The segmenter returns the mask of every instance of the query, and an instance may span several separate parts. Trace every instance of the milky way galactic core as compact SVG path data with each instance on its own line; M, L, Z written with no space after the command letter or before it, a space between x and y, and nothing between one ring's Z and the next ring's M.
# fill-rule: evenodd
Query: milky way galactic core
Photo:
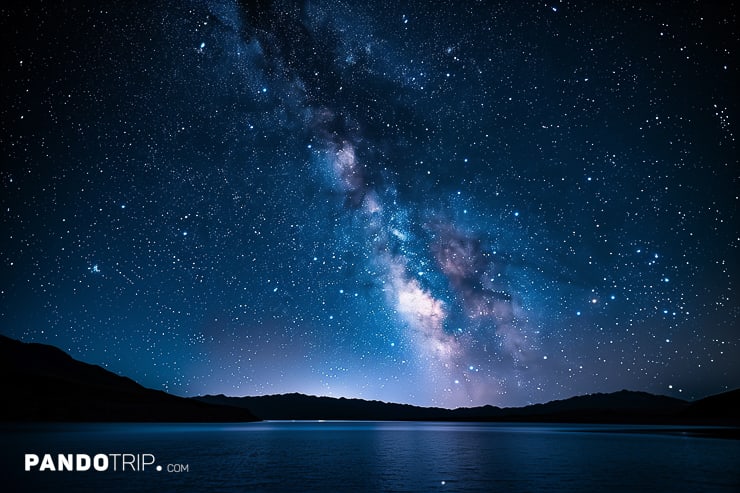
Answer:
M693 399L739 386L737 270L737 13L734 5L682 2L656 6L638 2L348 2L336 1L223 2L33 2L0 8L6 58L2 82L2 235L0 246L0 330L11 337L57 345L73 356L178 395L216 394L245 395L298 392L451 407L489 404L509 406L627 388Z

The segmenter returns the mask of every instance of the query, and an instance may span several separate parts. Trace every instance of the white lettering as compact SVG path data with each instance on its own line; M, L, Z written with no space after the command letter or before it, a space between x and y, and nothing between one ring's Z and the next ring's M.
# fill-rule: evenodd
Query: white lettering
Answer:
M141 470L143 470L149 465L153 465L155 462L155 456L152 454L146 453L141 455L141 466L142 464ZM151 460L146 460L149 459Z
M76 457L76 471L86 471L90 469L91 463L91 459L89 455L85 454L78 454Z
M73 454L58 454L58 471L73 471Z
M37 454L25 454L25 471L30 471L32 467L36 466L39 464L40 460Z
M39 471L45 471L47 470L56 471L53 460L49 454L45 454L41 462L41 464L39 468Z
M108 456L104 454L98 454L94 456L93 461L94 465L94 469L98 471L106 471L108 468Z
M24 455L24 471L36 470L41 471L88 471L92 469L96 471L108 471L112 460L113 466L113 471L144 471L147 466L152 466L156 463L155 455L148 453L142 454L120 453L99 453L93 456L86 454L45 454L41 455L29 453Z

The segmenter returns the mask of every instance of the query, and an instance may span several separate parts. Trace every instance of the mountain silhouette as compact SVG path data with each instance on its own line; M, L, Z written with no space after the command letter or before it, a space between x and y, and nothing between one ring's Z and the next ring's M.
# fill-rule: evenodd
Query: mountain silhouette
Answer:
M0 373L3 379L3 403L0 407L0 421L71 421L196 422L241 422L258 420L247 409L206 403L146 388L128 378L117 375L100 367L77 361L58 348L48 345L33 343L25 343L0 335Z
M692 403L680 399L643 392L622 390L614 393L598 393L516 408L503 408L491 406L451 409L416 406L358 399L319 397L296 393L264 396L230 397L222 395L208 395L193 398L202 402L248 408L258 417L269 420L369 420L523 422L674 424L740 425L740 390L733 391L699 400Z
M740 425L740 389L735 390L711 396L693 402L681 412L681 417L688 421L695 420L713 420L717 422L732 422Z
M58 348L48 345L22 342L0 335L0 373L3 379L3 403L0 407L0 421L29 421L238 422L262 420L363 420L600 423L686 424L732 426L740 426L740 388L692 402L665 396L626 390L610 393L598 393L515 408L503 408L492 406L450 409L347 398L319 397L296 393L276 395L237 397L214 395L184 398L144 387L128 378L117 375L100 367L77 361Z

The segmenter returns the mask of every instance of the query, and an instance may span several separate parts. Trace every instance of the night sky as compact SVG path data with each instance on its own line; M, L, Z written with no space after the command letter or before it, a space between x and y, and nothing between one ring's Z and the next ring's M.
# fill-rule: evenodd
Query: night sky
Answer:
M0 333L25 341L54 344L78 358L178 395L251 395L297 392L450 407L488 404L510 406L625 388L694 399L740 386L738 267L737 12L731 2L455 2L229 1L179 2L26 2L0 7L3 48L1 111Z

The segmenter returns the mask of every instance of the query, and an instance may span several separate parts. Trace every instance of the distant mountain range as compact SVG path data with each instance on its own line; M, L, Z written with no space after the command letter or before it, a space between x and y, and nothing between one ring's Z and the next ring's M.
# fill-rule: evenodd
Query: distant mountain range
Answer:
M143 422L234 422L257 421L247 409L206 403L171 395L164 392L145 388L128 378L119 376L100 367L77 361L59 349L49 345L21 342L0 335L0 376L2 384L2 403L0 407L0 421L96 421L109 422L120 421Z
M192 398L183 398L143 387L132 380L112 373L100 367L77 361L56 347L42 344L20 342L0 335L0 372L3 400L0 410L0 421L27 421L242 422L262 419L275 420L373 420L596 423L695 424L740 426L740 389L690 402L675 398L625 390L606 394L594 394L516 408L502 408L491 406L449 409L353 399L310 396L298 393L253 397L230 397L222 395L209 395Z
M270 420L374 420L447 421L534 422L680 424L740 425L740 389L692 402L664 396L626 390L605 394L599 393L516 408L502 408L491 406L450 409L406 405L356 399L318 397L299 394L289 394L252 397L229 397L222 395L211 395L194 398L203 402L247 408L260 418Z

